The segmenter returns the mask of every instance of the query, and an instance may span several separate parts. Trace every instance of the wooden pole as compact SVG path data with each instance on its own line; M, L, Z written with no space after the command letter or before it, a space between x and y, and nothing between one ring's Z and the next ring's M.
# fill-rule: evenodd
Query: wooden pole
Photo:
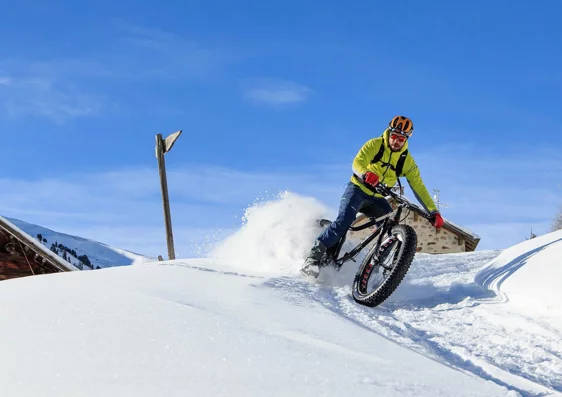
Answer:
M165 163L164 154L164 142L161 134L156 134L156 152L158 163L160 177L163 205L167 241L168 255L170 260L175 259L175 253L174 246L170 211L168 191Z

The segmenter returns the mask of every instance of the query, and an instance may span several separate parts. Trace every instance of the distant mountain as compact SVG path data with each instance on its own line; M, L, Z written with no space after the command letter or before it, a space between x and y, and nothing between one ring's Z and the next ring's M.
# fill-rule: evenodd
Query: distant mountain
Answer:
M113 248L105 244L80 237L57 232L47 228L12 218L6 218L11 222L28 234L40 241L44 246L75 266L83 270L104 268L109 267L130 265L136 262L143 262L151 259L138 254L133 253L120 249Z

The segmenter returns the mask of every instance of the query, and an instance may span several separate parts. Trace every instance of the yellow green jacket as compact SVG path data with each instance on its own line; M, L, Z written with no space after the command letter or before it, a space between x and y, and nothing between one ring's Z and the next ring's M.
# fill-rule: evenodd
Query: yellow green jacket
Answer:
M394 186L400 176L405 176L417 199L429 213L437 212L436 206L422 180L419 169L409 151L406 155L401 175L397 175L395 170L401 154L408 150L408 144L407 140L401 150L394 152L390 149L388 141L389 137L389 131L387 128L381 137L372 139L365 143L354 159L353 164L353 175L351 178L351 182L358 186L364 192L369 195L380 196L372 191L363 181L363 176L367 171L371 171L379 176L380 182L390 187ZM372 162L382 146L380 145L384 145L384 151L380 160L374 163Z

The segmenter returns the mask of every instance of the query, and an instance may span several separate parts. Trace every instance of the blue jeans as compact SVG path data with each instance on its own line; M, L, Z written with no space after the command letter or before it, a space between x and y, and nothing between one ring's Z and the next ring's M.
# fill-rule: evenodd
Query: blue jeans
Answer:
M335 221L319 235L318 240L328 248L334 246L347 231L355 219L358 212L361 212L371 217L380 217L392 211L390 204L384 198L371 196L365 193L357 186L353 183L349 182L342 196L340 203L339 213Z

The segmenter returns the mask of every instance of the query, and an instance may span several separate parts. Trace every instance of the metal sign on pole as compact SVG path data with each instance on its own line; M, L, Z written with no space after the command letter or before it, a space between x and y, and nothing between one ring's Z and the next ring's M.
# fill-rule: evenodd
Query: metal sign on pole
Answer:
M169 260L175 259L175 255L172 228L168 190L164 154L170 151L176 140L177 140L183 131L180 130L170 135L165 139L163 139L161 134L156 134L156 155L158 162L163 203L164 218L165 222L168 253Z
M165 153L169 152L172 148L174 144L181 134L183 130L179 130L171 134L167 137L165 138L164 143L164 153Z

